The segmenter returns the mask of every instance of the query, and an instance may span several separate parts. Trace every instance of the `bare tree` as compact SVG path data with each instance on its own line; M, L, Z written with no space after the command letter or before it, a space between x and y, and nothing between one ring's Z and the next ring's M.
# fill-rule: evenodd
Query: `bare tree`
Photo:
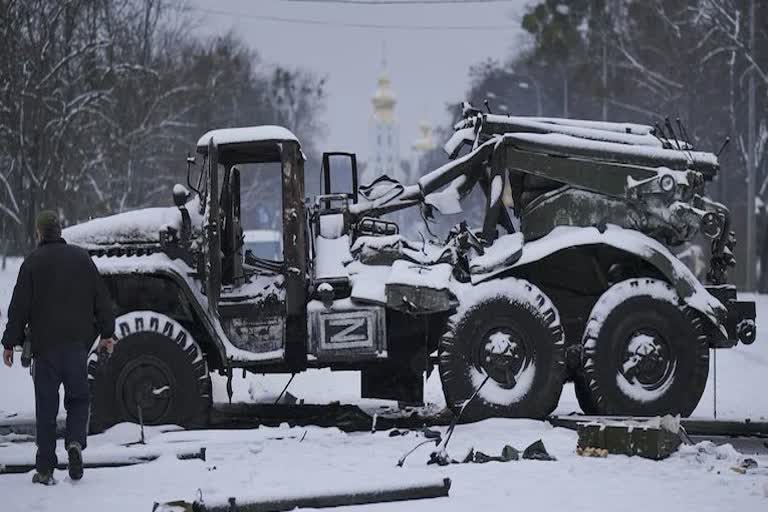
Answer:
M276 123L298 128L309 146L316 137L317 116L323 101L322 81L300 71L277 71L259 61L258 55L232 35L201 41L188 31L183 7L175 0L28 0L0 0L0 97L0 219L17 251L30 244L35 213L42 208L56 208L70 222L139 206L169 203L171 185L184 175L183 157L203 131L216 127Z

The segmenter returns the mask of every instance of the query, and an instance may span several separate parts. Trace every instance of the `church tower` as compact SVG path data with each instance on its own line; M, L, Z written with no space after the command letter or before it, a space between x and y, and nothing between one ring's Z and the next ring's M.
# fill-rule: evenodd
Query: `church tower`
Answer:
M399 141L399 130L394 111L396 99L391 89L391 83L385 67L378 79L378 87L372 98L373 111L369 122L369 159L366 166L366 172L361 183L370 183L375 177L385 174L392 178L402 181L404 178L401 167Z
M419 136L413 144L412 147L412 154L411 171L413 175L411 182L418 178L423 170L419 168L421 161L425 155L435 148L435 145L432 134L432 128L430 124L426 119L423 119L419 124Z

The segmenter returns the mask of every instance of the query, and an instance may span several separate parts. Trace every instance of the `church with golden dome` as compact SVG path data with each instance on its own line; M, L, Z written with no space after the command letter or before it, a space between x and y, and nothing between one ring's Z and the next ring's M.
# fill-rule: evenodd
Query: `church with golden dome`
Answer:
M399 124L395 111L397 102L387 70L385 62L377 82L377 87L371 101L373 107L369 122L369 156L361 182L369 183L378 176L384 174L405 184L415 183L420 174L417 169L419 161L423 155L435 147L432 139L431 126L425 119L419 123L419 136L409 148L411 155L405 155L401 154Z
M395 179L399 180L403 179L400 159L399 128L395 113L395 106L397 102L391 87L391 83L385 67L379 77L377 89L371 100L373 108L369 124L369 159L366 166L366 175L363 182L369 182L378 175L385 174Z

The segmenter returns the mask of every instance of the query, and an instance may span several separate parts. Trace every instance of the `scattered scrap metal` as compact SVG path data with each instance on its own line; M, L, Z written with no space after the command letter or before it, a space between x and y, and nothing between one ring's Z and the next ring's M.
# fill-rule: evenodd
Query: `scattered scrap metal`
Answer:
M430 458L430 461L426 464L436 464L441 465L461 463L485 463L494 461L499 462L504 462L517 461L521 459L526 460L554 461L558 460L547 452L542 440L538 440L526 448L522 453L518 450L510 445L505 445L498 456L492 456L478 450L471 448L464 458L460 461L452 459L448 460L441 457Z
M400 458L397 463L397 467L402 467L407 457L420 447L431 442L435 442L436 448L430 455L427 464L443 466L460 463L484 463L492 461L507 462L520 459L520 451L509 445L505 445L499 456L491 456L472 448L460 462L454 459L447 453L447 446L452 436L456 426L461 420L464 412L489 380L490 376L487 376L474 393L464 403L459 411L454 417L447 430L445 440L438 433L425 428L424 433L427 440L419 443ZM542 441L538 440L526 448L523 453L523 459L556 461L556 459L547 452Z
M88 469L95 468L108 468L121 467L142 464L154 461L166 453L159 451L146 451L137 453L129 449L125 449L98 460L93 459L84 461L84 467ZM32 456L28 461L23 460L0 463L0 475L5 474L16 474L29 472L35 469L35 464ZM206 460L206 448L202 447L198 449L180 451L174 454L180 460ZM63 470L67 469L67 463L59 463L56 469Z
M229 497L225 500L220 499L205 501L201 495L194 502L174 501L161 504L155 502L152 512L280 512L293 510L297 508L330 508L335 507L447 497L451 486L451 480L447 477L418 483L400 486L379 486L346 492L332 492L314 495L308 494L302 495L244 498Z

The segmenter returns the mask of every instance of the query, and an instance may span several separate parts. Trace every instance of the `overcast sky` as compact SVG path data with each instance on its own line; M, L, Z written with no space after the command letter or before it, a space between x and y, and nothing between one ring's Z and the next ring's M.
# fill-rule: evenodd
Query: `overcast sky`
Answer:
M468 71L470 66L487 58L505 60L525 39L519 26L522 9L530 0L494 1L469 5L353 5L323 1L315 4L282 0L188 0L203 22L194 30L205 35L235 30L268 62L305 68L327 77L327 107L322 118L327 127L321 146L324 150L342 150L358 152L364 160L368 153L368 123L372 108L370 101L382 68L382 54L385 47L387 67L397 99L396 112L400 125L401 151L405 159L417 134L417 124L423 117L436 126L454 122L446 114L445 104L461 101L468 86ZM257 16L330 22L334 25L294 23L257 18ZM431 30L435 26L488 26L488 30ZM348 26L353 24L421 26L420 30Z

